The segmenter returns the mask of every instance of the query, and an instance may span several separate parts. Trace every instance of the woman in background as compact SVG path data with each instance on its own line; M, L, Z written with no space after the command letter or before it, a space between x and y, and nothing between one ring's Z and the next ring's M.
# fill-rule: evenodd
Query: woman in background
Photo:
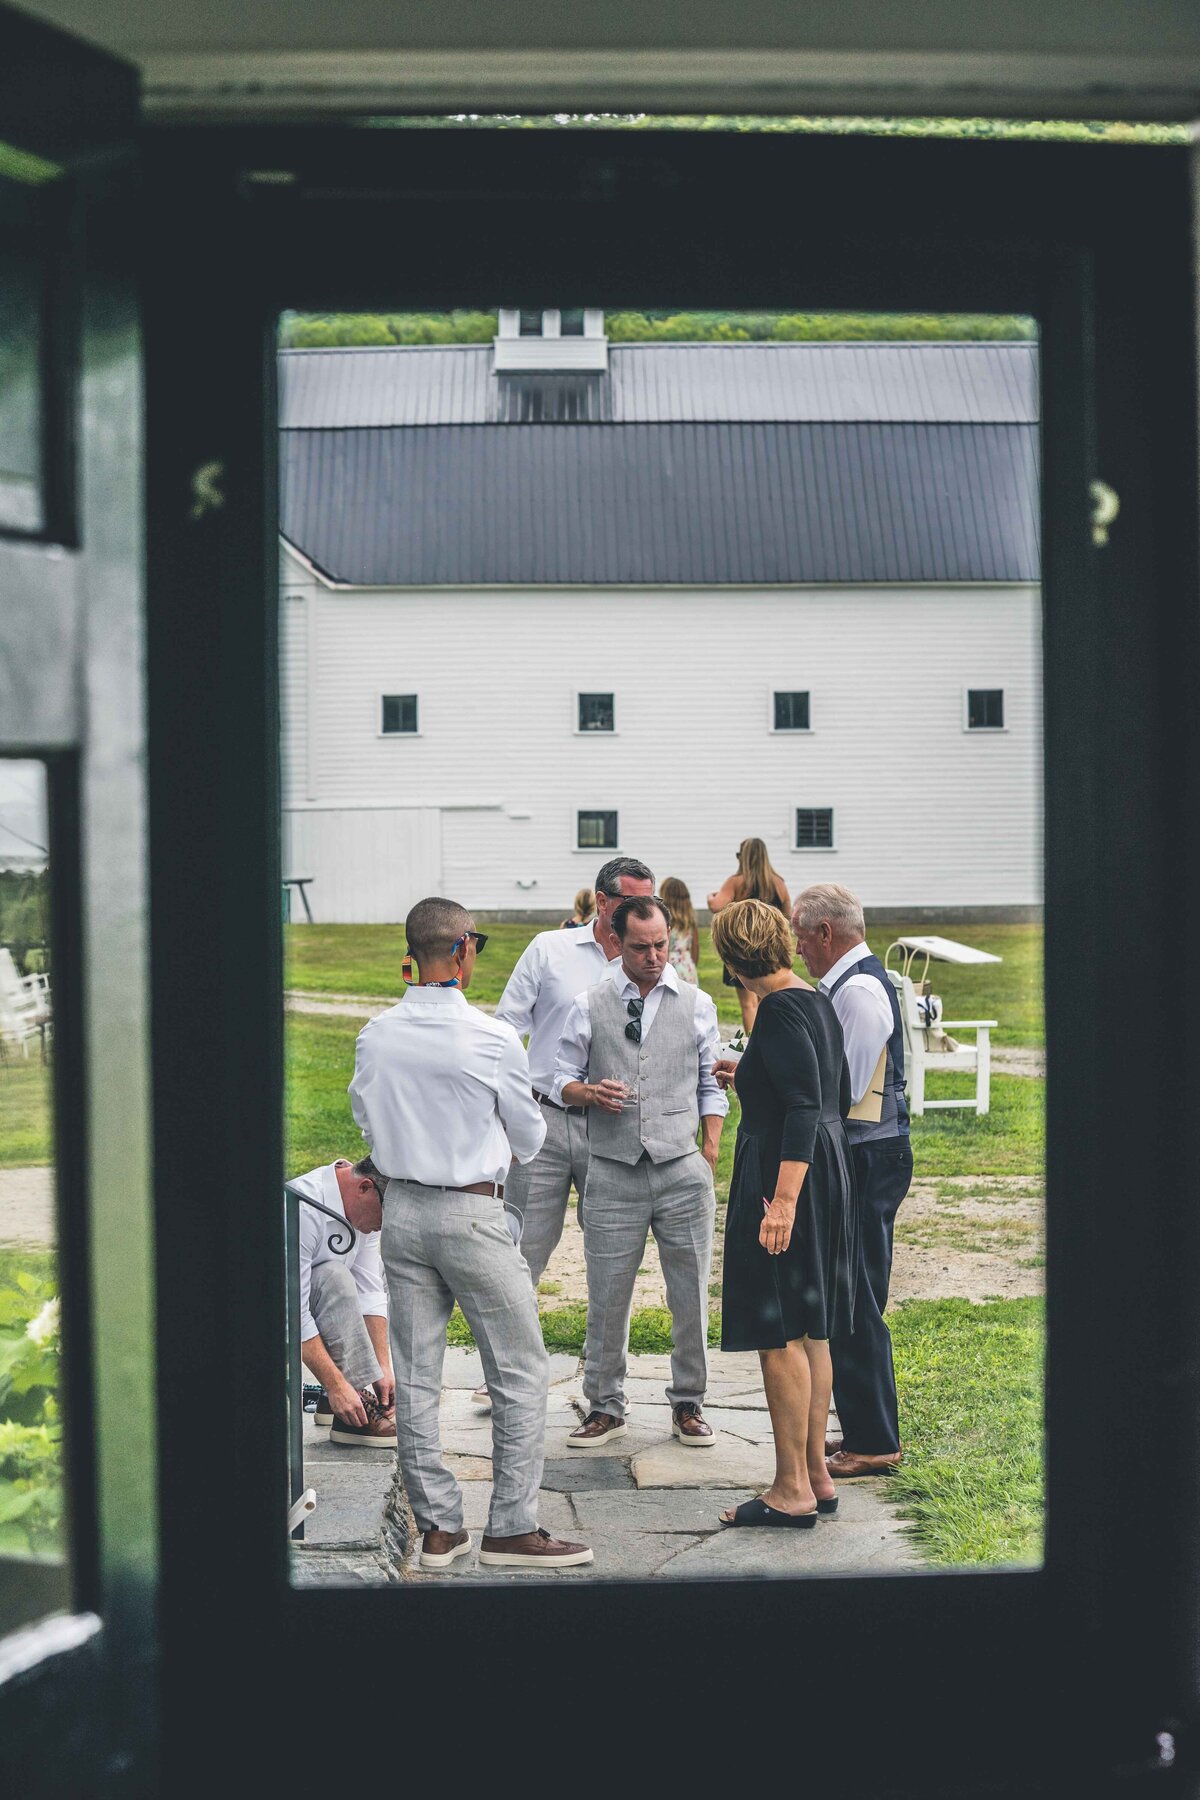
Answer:
M782 878L771 865L765 842L758 838L746 838L740 845L737 854L737 869L721 886L707 897L707 903L714 916L724 907L738 901L754 898L779 909L785 918L790 914L790 896ZM758 1004L757 997L739 982L727 965L723 983L737 987L744 1033L748 1035L753 1027Z
M841 1027L831 1001L794 975L791 927L778 910L758 900L731 903L713 922L716 952L759 1000L757 1027L743 1056L717 1061L713 1070L721 1086L735 1085L741 1107L724 1240L721 1349L758 1351L775 1444L776 1476L765 1492L720 1515L723 1525L809 1528L838 1509L835 1487L826 1464L825 1443L832 1382L829 1338L852 1328L859 1249L858 1196L844 1119L852 1100Z
M579 890L575 896L573 916L562 921L560 929L570 929L579 928L593 923L596 911L595 892L590 888L586 887Z
M694 986L698 986L699 934L689 890L684 882L678 878L668 877L662 883L661 896L672 914L668 959L680 978Z

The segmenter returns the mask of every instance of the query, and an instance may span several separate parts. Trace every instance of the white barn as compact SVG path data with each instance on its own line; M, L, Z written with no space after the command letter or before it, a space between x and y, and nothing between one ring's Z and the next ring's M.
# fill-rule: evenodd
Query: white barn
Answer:
M289 351L281 354L283 785L285 875L308 876L317 920L399 920L419 894L441 890L490 915L564 914L576 889L618 848L686 880L698 901L729 872L740 839L761 835L793 892L812 880L845 880L877 911L1030 917L1041 903L1041 732L1037 366L1032 344L606 344L602 314L503 315L496 346Z

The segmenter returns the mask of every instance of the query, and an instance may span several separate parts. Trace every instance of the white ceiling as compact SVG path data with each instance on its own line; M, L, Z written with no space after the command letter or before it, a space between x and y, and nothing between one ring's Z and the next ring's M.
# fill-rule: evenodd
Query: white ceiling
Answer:
M341 0L25 0L25 10L129 58L142 68L149 111L172 117L281 117L396 110L616 110L940 113L1021 116L1191 118L1200 114L1200 0L992 0L989 6L952 0L669 0Z

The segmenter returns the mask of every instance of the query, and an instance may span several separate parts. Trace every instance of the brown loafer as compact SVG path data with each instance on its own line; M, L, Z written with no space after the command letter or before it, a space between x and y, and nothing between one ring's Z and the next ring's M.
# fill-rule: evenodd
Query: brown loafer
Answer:
M902 1449L892 1453L876 1455L860 1455L840 1448L835 1454L826 1457L828 1473L835 1479L840 1480L886 1474L899 1465L902 1459Z
M627 1427L623 1419L599 1410L592 1410L586 1417L567 1437L567 1446L574 1449L591 1449L626 1434Z
M842 1439L838 1438L827 1438L825 1442L825 1454L827 1458L842 1451L843 1443Z
M699 1404L691 1402L677 1404L673 1409L672 1435L685 1447L711 1447L715 1441L715 1433L703 1416Z
M418 1561L421 1568L434 1569L447 1567L459 1558L468 1554L472 1547L472 1540L469 1532L464 1529L454 1533L438 1529L430 1529L423 1533Z
M539 1528L531 1533L508 1537L483 1536L478 1560L481 1566L523 1569L554 1569L593 1563L593 1550L580 1543L556 1539L543 1529Z

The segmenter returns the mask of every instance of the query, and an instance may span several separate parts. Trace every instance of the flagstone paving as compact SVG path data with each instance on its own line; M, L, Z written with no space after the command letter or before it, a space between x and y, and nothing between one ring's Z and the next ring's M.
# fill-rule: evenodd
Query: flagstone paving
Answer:
M539 1520L547 1530L592 1544L594 1564L536 1579L736 1578L897 1570L921 1566L916 1546L886 1498L885 1481L842 1483L838 1514L809 1531L721 1530L717 1514L765 1487L774 1469L770 1429L755 1356L712 1351L706 1412L719 1436L710 1450L685 1449L672 1437L665 1393L670 1358L658 1355L630 1357L628 1433L587 1453L566 1449L565 1440L579 1418L573 1403L583 1399L575 1357L553 1355L546 1427L547 1460L539 1502ZM306 1479L319 1496L302 1545L293 1548L294 1577L303 1585L382 1584L400 1577L420 1583L528 1580L528 1575L478 1569L474 1555L437 1574L390 1568L380 1550L379 1528L394 1463L389 1454L336 1445L305 1416ZM486 1521L491 1476L491 1420L470 1399L482 1376L476 1352L448 1350L441 1411L443 1448L463 1487L466 1525L477 1542Z

